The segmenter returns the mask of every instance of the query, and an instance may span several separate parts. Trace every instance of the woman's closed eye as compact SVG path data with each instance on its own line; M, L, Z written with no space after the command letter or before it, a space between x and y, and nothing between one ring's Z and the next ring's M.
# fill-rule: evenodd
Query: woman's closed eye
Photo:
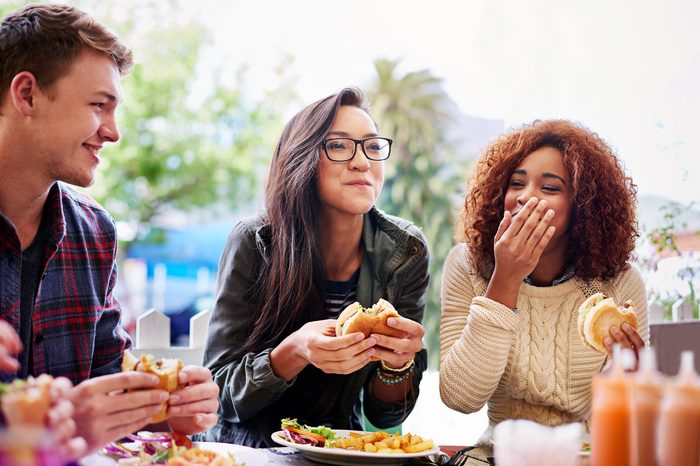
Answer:
M560 187L551 185L546 185L541 188L543 191L550 192L560 192L562 189Z

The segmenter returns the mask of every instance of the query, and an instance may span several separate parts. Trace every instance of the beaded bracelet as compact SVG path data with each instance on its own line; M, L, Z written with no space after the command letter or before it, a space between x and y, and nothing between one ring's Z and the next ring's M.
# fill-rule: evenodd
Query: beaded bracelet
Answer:
M401 375L388 377L383 374L379 367L376 372L376 375L380 382L386 385L390 386L399 384L405 382L409 377L411 373L410 371L407 371Z

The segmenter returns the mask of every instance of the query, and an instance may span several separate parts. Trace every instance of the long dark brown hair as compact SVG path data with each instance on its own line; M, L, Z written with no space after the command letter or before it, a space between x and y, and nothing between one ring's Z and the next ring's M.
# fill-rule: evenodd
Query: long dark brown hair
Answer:
M265 238L267 244L257 282L252 291L253 299L260 304L260 310L251 333L244 344L237 352L238 356L278 344L285 337L309 321L323 319L325 306L323 285L326 273L319 247L319 229L320 201L317 190L316 178L319 162L321 143L329 131L340 106L349 105L368 111L361 90L354 88L346 88L304 108L287 123L275 150L265 191L265 231L269 226L269 238Z

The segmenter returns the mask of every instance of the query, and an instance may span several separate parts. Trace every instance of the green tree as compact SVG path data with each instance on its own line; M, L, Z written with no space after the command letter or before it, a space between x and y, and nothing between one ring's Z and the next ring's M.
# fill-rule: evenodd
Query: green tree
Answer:
M125 100L119 118L122 141L105 149L102 167L97 182L89 191L118 221L127 222L136 233L135 240L162 238L154 226L162 213L206 207L211 211L232 209L252 202L259 190L259 182L273 151L275 139L281 130L282 114L295 95L285 84L255 102L245 94L245 72L226 75L221 69L207 69L211 73L203 78L201 52L208 42L204 27L193 20L169 16L153 21L163 2L151 2L134 8L133 13L116 22L112 11L114 4L96 9L110 19L109 25L119 31L127 44L133 45L137 65L123 81ZM192 97L204 82L209 90L198 98ZM168 11L177 11L176 2L168 2L174 6ZM283 67L278 70L282 81L284 71Z
M24 5L27 2L15 1L11 1L3 0L0 4L0 17L2 17Z
M459 201L459 189L467 168L456 163L453 150L443 134L453 120L448 110L451 102L441 85L441 80L426 70L400 74L397 69L400 62L382 59L375 62L376 76L369 89L368 96L381 133L395 139L392 154L386 169L385 191L381 200L381 207L388 212L411 220L421 227L429 242L431 254L430 267L431 279L427 295L424 323L431 367L437 368L439 362L440 287L444 260L452 245L456 212Z

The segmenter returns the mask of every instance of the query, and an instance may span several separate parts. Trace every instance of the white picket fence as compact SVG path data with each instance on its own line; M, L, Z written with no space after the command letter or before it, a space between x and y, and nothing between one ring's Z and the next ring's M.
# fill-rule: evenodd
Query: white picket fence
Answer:
M474 444L488 424L485 407L476 413L467 415L451 410L442 404L439 393L439 374L435 371L428 371L424 375L421 385L421 395L414 410L402 425L405 432L428 432L440 444ZM181 358L185 364L201 365L211 311L202 311L190 319L190 336L189 345L185 347L170 347L170 328L169 317L155 310L150 310L137 319L135 345L133 350L135 354L148 353L158 357ZM657 348L657 355L660 369L667 374L675 374L678 369L680 352L684 350L693 350L696 354L696 365L700 371L700 320L692 320L692 307L687 299L674 305L674 317L677 321L662 321L661 304L650 302L649 307L649 316L651 328L651 344Z
M151 309L138 318L136 324L136 337L133 352L137 356L143 353L150 354L157 358L180 358L185 365L201 365L203 360L203 352L206 341L209 321L211 317L211 311L207 310L202 311L190 318L190 325L189 346L170 346L170 318L155 309Z

